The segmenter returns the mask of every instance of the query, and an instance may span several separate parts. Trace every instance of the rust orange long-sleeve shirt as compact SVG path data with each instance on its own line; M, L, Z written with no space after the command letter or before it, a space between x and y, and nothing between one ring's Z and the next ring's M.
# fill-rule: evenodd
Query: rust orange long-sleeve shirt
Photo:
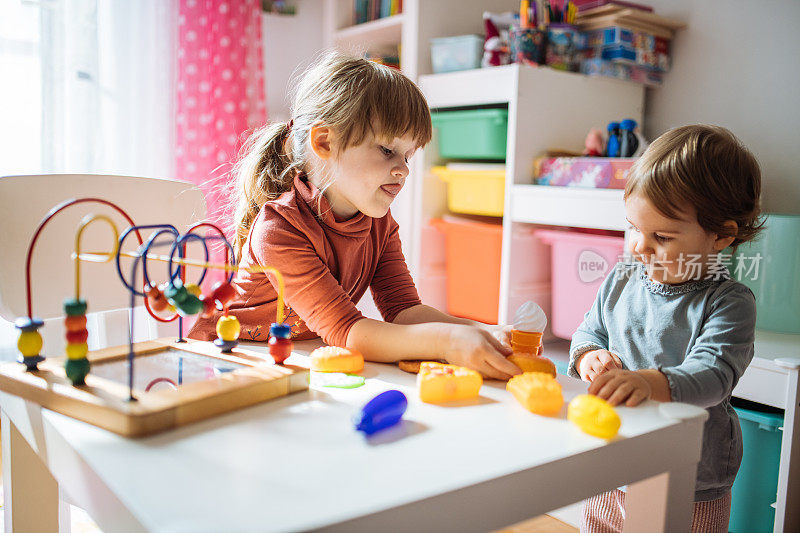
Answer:
M292 190L265 204L254 221L243 249L238 271L233 281L237 294L228 309L241 322L240 340L268 340L269 325L276 320L277 292L274 275L267 273L250 273L242 268L254 265L274 267L283 274L285 285L286 322L291 325L293 338L306 339L320 336L328 344L345 346L350 327L364 316L355 307L367 288L371 289L376 305L385 321L391 322L401 311L421 303L403 256L396 222L388 212L383 218L372 218L360 213L348 220L337 221L327 201L317 188L302 176L296 176ZM198 318L188 337L209 341L216 338L215 325L222 311L217 311L211 318Z

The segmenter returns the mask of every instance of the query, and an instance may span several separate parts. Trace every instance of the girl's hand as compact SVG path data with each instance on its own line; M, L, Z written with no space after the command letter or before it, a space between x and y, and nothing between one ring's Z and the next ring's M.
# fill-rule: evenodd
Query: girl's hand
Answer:
M582 380L592 382L600 375L614 369L622 369L622 363L618 356L606 350L600 349L586 352L579 359L576 366L579 374Z
M447 324L445 334L442 340L442 348L440 352L448 363L467 367L478 371L486 377L501 380L508 380L514 375L521 373L520 369L505 358L513 352L509 347L504 345L491 333L486 329L477 326L454 324Z
M647 379L637 371L618 369L612 369L598 376L589 387L588 392L608 401L613 406L619 405L624 402L626 406L632 407L652 397L652 388Z
M509 325L478 325L483 329L489 332L503 345L511 349L511 331L513 327Z

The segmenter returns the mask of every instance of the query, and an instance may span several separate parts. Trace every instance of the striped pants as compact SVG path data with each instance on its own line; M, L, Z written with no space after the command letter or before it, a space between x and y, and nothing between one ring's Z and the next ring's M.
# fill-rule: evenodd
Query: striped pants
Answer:
M625 518L625 493L619 489L600 494L585 500L583 505L580 529L581 533L614 533L622 531ZM691 533L727 533L731 503L731 495L730 490L726 495L718 499L710 501L695 502L692 520Z

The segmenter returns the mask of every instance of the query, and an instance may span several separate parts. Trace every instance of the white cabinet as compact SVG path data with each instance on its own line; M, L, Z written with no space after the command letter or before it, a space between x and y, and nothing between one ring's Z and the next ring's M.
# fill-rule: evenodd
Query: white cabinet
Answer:
M508 106L509 114L506 163L505 199L499 313L499 322L505 322L513 310L508 309L509 289L513 284L510 265L515 262L515 251L509 246L514 225L524 223L625 230L621 190L565 188L532 185L533 159L549 149L581 150L586 133L593 127L603 127L612 120L631 118L642 124L645 91L641 85L607 78L593 78L543 67L529 67L514 64L505 66L442 74L421 76L418 82L432 109L503 104ZM439 179L430 173L430 167L441 162L438 153L436 135L434 140L414 162L414 181L411 219L412 223L408 257L415 279L426 273L422 227L431 219L446 213L446 191Z

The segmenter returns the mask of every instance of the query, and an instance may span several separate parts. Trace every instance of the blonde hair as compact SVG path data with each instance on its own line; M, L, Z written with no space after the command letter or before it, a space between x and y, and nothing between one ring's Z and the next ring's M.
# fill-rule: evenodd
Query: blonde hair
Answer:
M625 199L634 194L642 194L665 216L675 219L690 206L694 209L699 224L706 231L727 237L734 236L733 247L753 239L761 230L764 223L760 218L761 171L755 157L729 130L718 126L702 125L690 125L673 129L665 133L653 142L631 168L624 194ZM734 220L739 228L733 236L725 223L730 220Z
M431 140L432 130L430 113L426 100L417 86L397 70L363 59L331 51L326 53L304 73L297 86L291 110L291 122L269 124L255 131L243 145L238 161L231 172L234 177L231 201L234 213L234 247L237 258L241 258L241 251L253 222L262 206L292 188L294 177L297 172L306 170L308 138L311 126L321 122L332 128L341 141L338 147L339 152L351 146L359 146L370 134L391 139L409 134L415 139L418 148ZM376 126L381 131L372 131Z

